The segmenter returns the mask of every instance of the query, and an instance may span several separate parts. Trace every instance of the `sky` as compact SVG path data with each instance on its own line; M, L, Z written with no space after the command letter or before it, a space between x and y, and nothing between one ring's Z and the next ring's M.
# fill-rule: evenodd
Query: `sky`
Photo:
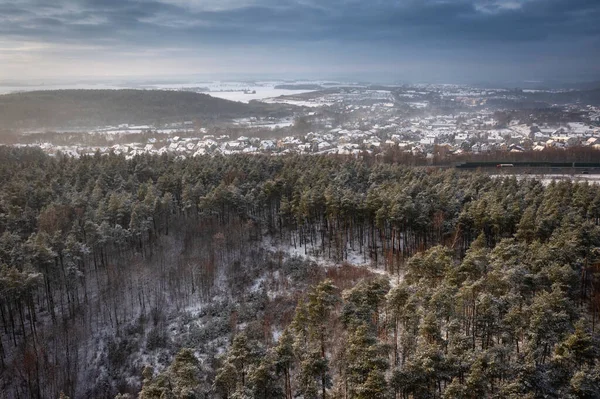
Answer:
M566 81L600 80L600 0L0 0L0 81L18 81L53 78L69 79L129 77L150 78L194 75L221 78L321 78L350 77L362 80L447 83L557 80Z

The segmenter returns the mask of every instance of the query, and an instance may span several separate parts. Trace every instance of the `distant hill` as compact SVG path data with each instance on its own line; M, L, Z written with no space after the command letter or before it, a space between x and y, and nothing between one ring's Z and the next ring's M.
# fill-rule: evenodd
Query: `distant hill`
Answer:
M565 105L570 104L589 105L600 106L600 89L586 90L575 90L555 92L546 91L532 92L523 91L519 89L514 92L518 99L510 98L492 98L487 101L486 105L506 109L536 109L547 108L553 105Z
M206 94L178 91L150 90L52 90L48 91L37 91L0 95L0 128L17 129L34 129L81 128L122 124L150 124L176 122L187 120L216 120L252 116L262 116L278 114L289 114L290 107L280 107L259 103L246 104L212 97Z
M543 93L534 93L534 97L540 97L544 101L548 101L553 103L562 104L576 103L592 105L600 105L600 89L594 89L592 90L566 91L567 92L553 93L549 94Z

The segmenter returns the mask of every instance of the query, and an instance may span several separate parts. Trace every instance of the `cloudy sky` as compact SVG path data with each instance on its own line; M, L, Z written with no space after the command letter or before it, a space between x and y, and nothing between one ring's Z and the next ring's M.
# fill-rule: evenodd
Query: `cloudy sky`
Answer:
M564 80L592 80L600 77L600 0L0 0L0 80L43 78L105 77L128 76L212 75L221 77L264 76L299 78L356 76L366 79L449 82L487 81Z

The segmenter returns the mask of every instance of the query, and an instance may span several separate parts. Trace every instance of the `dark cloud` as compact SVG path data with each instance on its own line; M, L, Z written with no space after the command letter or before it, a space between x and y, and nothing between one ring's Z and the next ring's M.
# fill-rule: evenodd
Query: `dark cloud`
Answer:
M333 0L326 1L306 0L149 0L19 0L10 4L0 4L0 40L7 41L25 40L55 44L104 45L109 42L113 48L130 51L178 47L191 51L248 46L267 48L281 47L310 49L313 45L321 49L354 49L371 55L395 50L412 53L416 60L427 61L438 51L455 54L447 59L455 62L461 56L471 63L473 59L515 59L538 56L579 57L582 64L598 63L600 56L600 2L596 0ZM399 53L396 57L384 56L391 62L402 58Z
M185 7L182 2L126 0L67 1L58 0L54 2L24 1L0 7L0 14L8 17L3 26L3 35L24 36L40 33L47 35L35 38L93 39L75 37L81 25L97 25L104 29L94 32L100 40L102 35L135 45L136 35L119 38L118 33L125 31L136 31L141 42L149 32L163 41L186 39L187 35L200 35L219 43L259 39L267 42L275 40L387 40L391 42L404 38L439 39L442 34L445 40L459 42L465 40L473 42L500 41L522 41L543 40L552 36L600 35L600 2L587 0L475 1L411 1L355 1L333 0L320 7L316 2L293 1L241 3L240 7L231 7L215 11L207 11L195 6ZM65 30L54 31L51 26L63 26ZM11 21L11 15L18 17ZM198 36L188 36L188 40ZM40 28L31 30L26 27Z

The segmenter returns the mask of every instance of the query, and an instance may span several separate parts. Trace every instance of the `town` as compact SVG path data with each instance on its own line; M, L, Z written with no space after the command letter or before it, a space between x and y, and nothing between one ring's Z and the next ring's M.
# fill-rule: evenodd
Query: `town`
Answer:
M89 129L48 132L25 132L18 146L38 146L51 155L60 153L75 156L112 153L125 155L128 159L144 153L169 154L182 158L205 155L256 154L325 154L354 155L378 153L390 148L431 157L436 153L452 154L481 153L500 151L518 152L584 146L600 149L600 110L595 99L584 101L572 91L485 89L451 85L382 86L350 84L318 85L319 91L286 90L287 95L250 100L257 103L294 105L294 115L281 118L267 117L248 117L208 123L202 120L192 120L152 125L123 124Z

